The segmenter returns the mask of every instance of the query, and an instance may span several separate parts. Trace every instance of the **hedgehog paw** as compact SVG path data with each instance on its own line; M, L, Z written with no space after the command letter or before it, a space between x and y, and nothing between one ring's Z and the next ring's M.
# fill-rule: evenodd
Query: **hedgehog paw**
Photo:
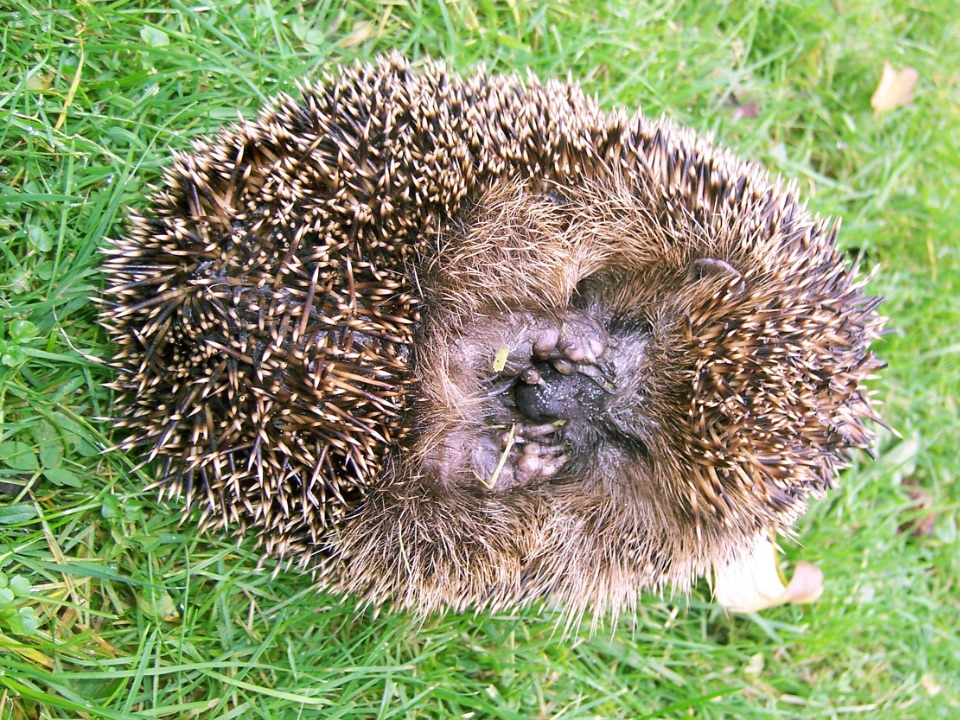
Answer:
M610 342L608 335L602 325L587 314L573 310L548 312L519 311L508 316L506 320L484 321L490 325L478 334L482 337L488 333L497 340L481 340L474 348L486 342L498 343L485 352L496 351L493 367L498 379L512 381L517 378L529 384L536 384L540 379L535 366L546 363L563 375L572 375L578 372L594 372L588 369L600 364ZM503 387L496 388L496 378L489 383L497 392Z
M509 430L487 435L484 439L483 459L479 469L480 479L488 489L501 492L552 478L563 466L569 458L563 445L557 439L558 424L541 424L514 423Z
M531 355L534 360L551 362L559 372L569 375L576 371L576 365L596 363L606 350L608 339L605 331L599 323L585 313L567 312L555 320L545 317L529 322L527 326L526 337L530 341Z

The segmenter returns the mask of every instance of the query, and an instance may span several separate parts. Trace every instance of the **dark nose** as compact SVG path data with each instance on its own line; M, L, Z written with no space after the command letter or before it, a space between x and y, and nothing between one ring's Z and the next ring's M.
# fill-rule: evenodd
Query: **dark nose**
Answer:
M558 419L594 418L601 410L606 391L592 378L580 372L569 374L560 373L550 362L541 362L534 365L539 377L538 383L531 383L520 380L514 389L517 408L526 418L536 422L546 422Z

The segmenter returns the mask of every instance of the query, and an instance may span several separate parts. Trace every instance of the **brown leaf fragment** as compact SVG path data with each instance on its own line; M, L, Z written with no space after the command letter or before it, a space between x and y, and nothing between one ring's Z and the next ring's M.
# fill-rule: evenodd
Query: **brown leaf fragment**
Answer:
M749 97L746 98L740 97L735 93L731 92L726 97L723 104L729 109L731 117L735 119L759 117L760 112L760 106L753 98Z
M935 527L936 517L935 512L927 512L933 509L933 499L930 493L912 478L908 477L903 480L903 489L912 502L910 506L911 518L899 526L899 533L909 533L915 537L928 537L932 535Z
M358 21L355 25L353 31L339 42L342 47L351 47L363 43L372 37L374 33L374 27L370 22L364 21Z
M797 563L792 577L785 590L785 602L800 604L805 604L814 602L822 596L824 575L822 570L817 566L809 562L802 561Z
M877 117L897 107L911 103L914 96L914 89L918 76L917 70L911 67L907 67L900 70L894 70L889 61L885 61L881 79L871 99L871 105Z

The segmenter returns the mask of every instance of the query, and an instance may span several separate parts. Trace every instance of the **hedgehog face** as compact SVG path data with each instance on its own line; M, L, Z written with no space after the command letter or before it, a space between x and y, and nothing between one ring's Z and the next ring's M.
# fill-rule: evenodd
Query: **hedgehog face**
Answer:
M745 292L743 274L723 258L685 256L686 242L679 249L644 236L648 212L641 193L621 179L616 183L535 191L524 185L505 184L485 193L441 240L442 249L417 285L423 289L429 325L417 341L420 381L433 412L425 419L436 431L422 453L447 485L478 485L497 494L539 483L573 483L621 473L647 475L651 466L668 467L699 430L684 420L693 395L696 355L688 349L690 314L722 292L738 296ZM598 199L620 198L612 217L598 217ZM480 438L467 437L475 429Z
M397 480L383 484L347 527L341 547L347 563L396 567L399 577L379 576L373 593L411 593L400 601L418 604L440 594L456 607L483 598L552 596L598 607L634 603L636 586L659 586L665 578L682 586L731 558L731 548L746 547L766 528L788 526L804 508L808 494L822 492L838 461L844 408L863 415L870 407L849 383L833 387L825 380L861 372L870 359L863 344L843 353L825 343L842 323L854 339L869 336L872 308L851 303L846 320L831 312L838 276L770 272L770 243L782 243L775 251L792 258L791 231L779 235L727 227L724 213L714 219L725 231L712 236L695 217L669 234L649 228L659 202L641 185L616 177L601 184L541 191L504 183L483 195L442 235L434 261L423 265L424 323L414 349L423 399L420 441L398 459ZM410 570L411 548L431 569ZM421 585L421 573L439 584Z

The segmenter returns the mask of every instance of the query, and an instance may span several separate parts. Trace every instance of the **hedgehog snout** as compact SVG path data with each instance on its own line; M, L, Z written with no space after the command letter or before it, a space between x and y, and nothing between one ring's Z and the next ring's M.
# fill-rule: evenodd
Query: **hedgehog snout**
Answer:
M517 410L526 418L536 422L546 422L559 419L589 419L602 412L604 400L610 392L604 385L603 378L596 373L585 372L591 365L579 370L574 367L567 368L561 365L559 370L555 363L541 362L532 366L533 373L527 373L514 389Z

